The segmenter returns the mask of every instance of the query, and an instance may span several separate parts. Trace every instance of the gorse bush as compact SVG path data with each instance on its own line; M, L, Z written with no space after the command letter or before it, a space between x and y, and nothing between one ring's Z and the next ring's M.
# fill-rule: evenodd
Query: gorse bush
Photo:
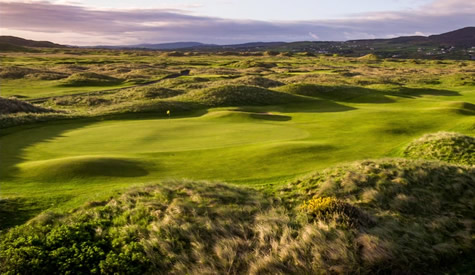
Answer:
M112 231L102 232L102 228L106 228L112 225L119 226L119 224L111 224L110 220L100 219L87 220L88 216L81 216L67 224L45 225L30 225L11 230L2 242L0 253L3 274L96 274L105 273L110 274L114 273L135 274L146 271L150 263L144 254L144 248L125 234ZM29 232L26 237L23 232Z
M457 133L443 132L425 135L409 144L404 151L404 156L417 159L432 159L446 161L452 163L458 163L468 165L475 165L475 138Z

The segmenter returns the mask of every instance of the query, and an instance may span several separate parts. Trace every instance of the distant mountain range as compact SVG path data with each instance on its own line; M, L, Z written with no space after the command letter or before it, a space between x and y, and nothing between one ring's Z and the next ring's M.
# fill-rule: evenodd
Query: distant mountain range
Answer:
M207 44L205 44L197 42L175 42L174 43L170 43L148 44L127 45L123 46L93 46L93 48L98 48L119 49L143 49L164 50L168 50L183 49L203 46Z
M125 49L170 50L204 51L208 52L223 51L275 51L302 52L324 54L338 54L348 56L359 56L370 53L377 54L383 57L428 58L475 59L475 53L472 48L475 47L475 27L468 27L438 35L424 36L410 36L387 39L377 39L353 40L341 42L325 41L276 42L254 42L241 44L227 45L221 45L207 44L196 42L185 42L167 43L109 46L101 46L85 47L88 48ZM31 51L31 48L64 48L68 46L58 44L47 41L36 41L10 36L0 36L0 51Z
M379 41L380 42L382 41L394 44L409 43L417 45L432 44L439 44L447 46L464 47L470 47L475 46L475 27L467 27L461 29L437 35L425 36L406 36L389 39L381 39L359 40L352 40L347 42L364 42L371 43Z
M143 49L166 50L191 49L226 49L230 50L235 49L254 49L258 50L261 48L278 48L287 46L298 45L304 43L358 43L363 44L380 43L395 44L408 43L416 45L429 45L438 44L446 46L465 47L470 47L475 46L475 27L467 27L461 29L437 35L425 36L410 36L393 38L389 39L351 40L343 42L322 41L302 42L253 42L240 44L222 45L207 44L196 42L181 42L171 43L149 44L144 44L120 46L95 46L101 48L128 48Z

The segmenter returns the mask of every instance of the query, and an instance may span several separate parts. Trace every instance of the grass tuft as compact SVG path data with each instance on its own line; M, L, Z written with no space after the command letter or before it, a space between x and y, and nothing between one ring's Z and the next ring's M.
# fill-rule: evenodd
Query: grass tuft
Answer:
M456 163L468 165L475 165L475 138L473 137L451 132L439 132L434 134L427 134L409 144L404 151L404 156L415 159L430 159L446 161L452 163Z

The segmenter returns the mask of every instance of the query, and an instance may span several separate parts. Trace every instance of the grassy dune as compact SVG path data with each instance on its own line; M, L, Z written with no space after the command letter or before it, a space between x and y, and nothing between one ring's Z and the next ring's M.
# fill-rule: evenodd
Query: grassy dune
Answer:
M58 216L53 213L43 213L24 226L9 231L2 244L10 249L0 250L4 260L3 270L18 272L58 272L145 273L159 271L165 273L217 273L240 274L318 273L429 272L438 272L451 267L450 263L460 261L465 264L473 250L471 237L473 224L473 192L465 192L474 188L475 172L472 168L430 162L398 160L357 162L347 167L339 167L307 176L292 183L275 195L274 199L283 198L283 203L245 188L204 182L167 182L133 189L120 196L101 201L92 201L70 214ZM289 207L288 201L301 206L295 208ZM460 216L459 220L454 221L452 215Z
M46 97L34 105L18 101L20 114L0 114L0 153L3 162L0 168L0 221L3 237L0 252L1 271L47 273L51 271L144 273L159 270L175 273L277 274L282 273L374 273L470 270L470 258L474 251L472 236L474 181L473 163L474 109L473 62L445 61L441 63L423 61L305 56L250 56L160 54L153 52L125 52L120 55L90 51L78 55L54 54L46 58L36 53L2 55L1 59L11 68L0 72L2 95L14 95L23 100ZM36 77L32 74L61 74L61 79ZM190 75L179 75L184 70L190 70ZM99 91L127 87L104 93Z
M433 134L428 134L412 142L404 151L405 156L412 158L429 159L433 159L445 161L453 163L458 163L468 165L475 165L475 137L467 136L455 133L440 132Z

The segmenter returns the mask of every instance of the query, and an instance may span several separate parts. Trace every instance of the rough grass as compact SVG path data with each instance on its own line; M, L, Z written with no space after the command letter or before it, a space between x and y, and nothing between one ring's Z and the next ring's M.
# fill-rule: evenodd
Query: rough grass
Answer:
M79 118L80 116L57 112L55 113L47 112L49 113L25 113L16 113L4 115L0 115L0 129L1 129L28 124L32 124L40 122L44 122L64 119Z
M388 98L382 93L377 90L354 86L326 85L312 84L300 83L298 84L290 84L277 88L278 91L299 95L314 97L327 100L361 103L385 103L392 101Z
M291 84L283 86L278 89L280 91L289 93L294 94L315 97L328 97L333 95L336 93L337 87L333 86L322 85L312 84L300 83L298 84Z
M245 76L237 78L234 80L230 81L230 83L242 85L252 86L256 86L266 88L271 88L280 86L284 85L283 83L278 81L266 78L259 76Z
M120 84L123 80L109 76L96 73L88 72L78 72L80 73L75 73L71 75L67 78L62 81L61 85L64 86L100 86L115 85Z
M221 106L231 106L274 105L299 101L303 100L294 96L254 86L236 85L226 85L219 87L195 91L189 93L184 95L183 99L205 104L205 105L214 107Z
M45 212L25 225L13 229L4 235L0 248L0 272L64 273L71 272L113 273L222 274L309 274L401 273L407 274L448 270L458 261L467 262L473 250L474 193L475 171L467 167L430 162L399 160L361 162L313 174L292 183L277 196L300 207L293 209L254 190L213 183L178 181L135 188L118 197L102 201L92 201L66 215Z
M403 273L411 273L420 268L428 270L448 264L452 261L464 259L468 260L475 247L472 240L475 203L475 169L467 167L427 161L417 161L398 159L386 159L377 161L364 161L329 169L323 172L316 172L293 182L281 191L287 201L294 205L299 205L313 217L347 221L359 225L355 240L360 247L360 256L364 261L363 266L372 265L382 270L399 271Z
M56 112L53 110L44 108L36 106L26 102L20 100L9 98L9 99L2 97L0 97L0 115L12 114L17 113L39 113Z
M30 74L39 72L38 71L38 70L30 68L25 67L11 66L7 66L9 67L4 67L0 68L0 79L20 79L25 77Z
M475 165L475 138L473 137L451 132L439 132L432 134L427 134L409 144L404 151L404 156L416 159L430 159L446 161L452 163L456 163L468 165Z
M359 60L370 61L377 61L381 59L375 54L368 54L363 56L362 56L358 58Z
M248 59L240 61L239 61L232 64L231 67L244 69L247 68L272 68L277 66L277 64L273 62L267 62L252 60L246 60Z
M13 66L6 67L0 68L0 79L19 79L28 78L32 80L56 80L68 77L68 73L51 71L43 69L37 69L25 67Z
M28 74L28 78L35 80L56 80L63 79L68 77L68 74L56 72L46 71L41 71L43 72L32 73Z
M182 90L172 89L158 86L160 85L150 85L152 86L147 86L128 89L122 91L116 94L115 97L129 99L145 99L164 98L168 98L177 96L182 94L185 92Z

